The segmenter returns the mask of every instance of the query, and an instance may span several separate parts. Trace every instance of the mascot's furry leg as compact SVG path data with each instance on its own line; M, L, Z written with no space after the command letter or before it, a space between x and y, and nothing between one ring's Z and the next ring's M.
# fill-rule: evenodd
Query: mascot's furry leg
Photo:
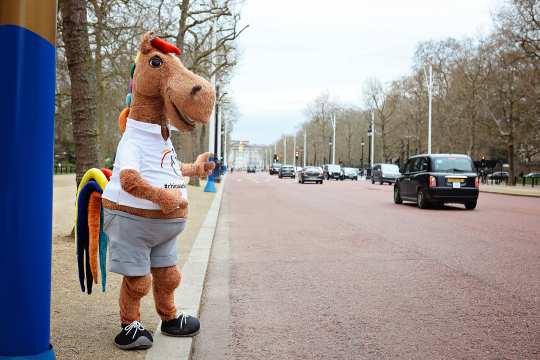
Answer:
M123 279L119 297L120 313L121 322L123 326L130 324L135 321L140 321L140 302L143 297L149 293L152 281L150 274L145 276L135 277L124 276Z
M174 298L174 292L181 282L181 275L176 266L157 268L151 268L152 277L149 275L137 277L124 276L120 292L119 305L120 303L120 315L122 326L128 325L134 321L140 321L140 302L143 297L147 295L153 283L153 292L156 310L163 322L177 319L176 308Z
M181 282L181 275L176 266L170 266L172 267L156 268L151 268L153 279L153 292L156 310L162 320L165 321L176 319L176 308L174 300L174 292Z

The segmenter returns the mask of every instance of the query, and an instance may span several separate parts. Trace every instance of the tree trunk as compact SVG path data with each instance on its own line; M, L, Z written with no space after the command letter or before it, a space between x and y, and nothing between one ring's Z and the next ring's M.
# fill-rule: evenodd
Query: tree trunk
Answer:
M111 135L106 135L105 126L105 111L104 107L105 91L103 81L102 58L103 32L103 22L105 14L100 6L104 6L102 2L101 4L95 6L96 23L94 27L95 39L96 40L94 57L95 59L96 87L96 109L98 125L98 142L101 146L101 152L108 146L104 146L107 137ZM103 161L104 158L111 154L101 153L99 154L99 161Z
M185 37L187 21L189 13L189 6L190 0L182 0L179 5L181 14L180 13L179 26L179 30L176 41L176 44L178 48L182 49L184 45L184 41Z
M98 165L98 156L99 152L97 139L96 103L95 80L95 74L92 67L92 59L89 42L87 22L86 0L62 0L60 4L62 19L62 35L65 45L65 50L71 85L71 106L76 162L76 179L78 185L85 171Z

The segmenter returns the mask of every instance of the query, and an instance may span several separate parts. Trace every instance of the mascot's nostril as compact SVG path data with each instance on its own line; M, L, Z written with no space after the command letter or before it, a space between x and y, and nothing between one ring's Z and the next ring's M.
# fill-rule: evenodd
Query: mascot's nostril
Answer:
M192 96L198 93L202 88L200 85L197 85L193 87L191 91L191 94Z

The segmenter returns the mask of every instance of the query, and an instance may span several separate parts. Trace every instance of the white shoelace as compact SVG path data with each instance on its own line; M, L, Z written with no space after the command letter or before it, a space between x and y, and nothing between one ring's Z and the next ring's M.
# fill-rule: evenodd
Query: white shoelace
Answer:
M133 334L132 339L135 338L137 331L141 331L145 330L141 323L137 321L134 321L129 325L124 328L125 331L127 336L129 334L131 330L135 329L134 333Z
M180 327L183 328L183 327L182 323L183 324L187 325L187 318L190 316L184 313L181 313L180 316Z

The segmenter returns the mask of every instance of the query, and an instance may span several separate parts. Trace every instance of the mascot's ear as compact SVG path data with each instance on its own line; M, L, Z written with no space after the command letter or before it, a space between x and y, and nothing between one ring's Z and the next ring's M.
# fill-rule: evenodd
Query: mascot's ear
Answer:
M143 35L141 43L140 48L141 53L146 54L152 50L153 48L151 41L156 37L154 32L153 31L149 31Z

